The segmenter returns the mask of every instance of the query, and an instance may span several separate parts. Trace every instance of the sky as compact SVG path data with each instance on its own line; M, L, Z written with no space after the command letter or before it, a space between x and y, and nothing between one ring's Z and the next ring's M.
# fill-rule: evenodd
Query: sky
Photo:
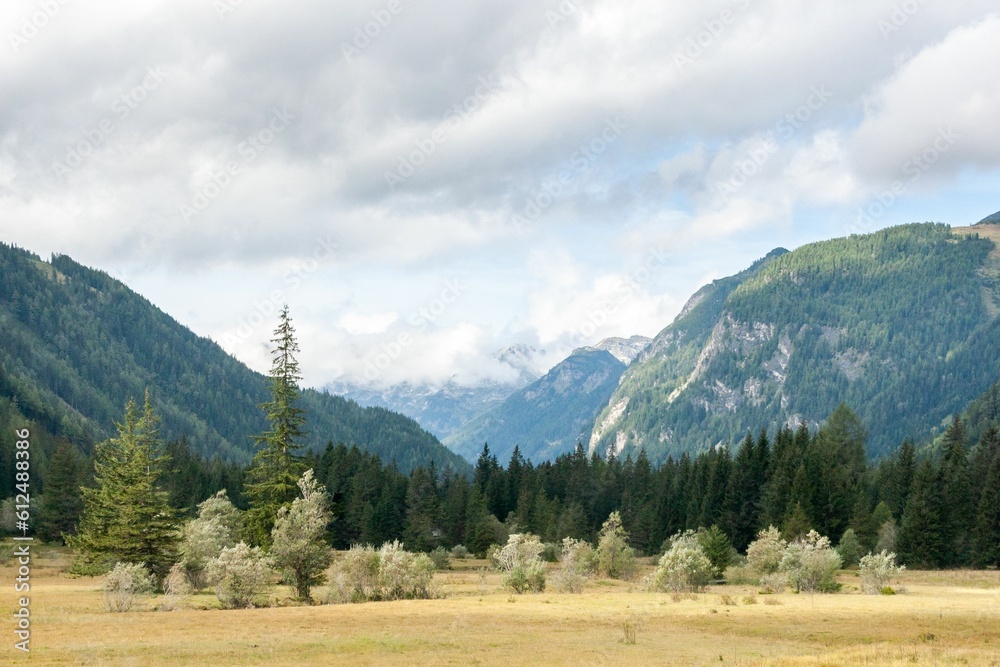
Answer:
M1000 209L1000 19L994 2L738 0L695 3L676 0L363 0L147 0L4 0L0 16L0 239L42 255L63 254L117 277L198 334L210 338L255 369L266 371L277 310L287 303L298 333L305 384L477 383L510 378L493 354L509 344L524 343L538 350L537 365L547 369L575 348L610 336L653 335L669 324L698 286L741 270L771 250L917 221L966 225Z

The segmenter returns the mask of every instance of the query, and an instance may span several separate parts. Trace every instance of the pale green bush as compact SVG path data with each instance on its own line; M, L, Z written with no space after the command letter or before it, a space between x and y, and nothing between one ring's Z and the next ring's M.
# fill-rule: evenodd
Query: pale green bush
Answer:
M206 568L207 577L214 587L217 596L224 608L246 608L264 605L266 601L265 594L271 573L271 565L268 558L262 554L259 547L250 548L243 541L232 547L222 549L219 556L209 561Z
M882 593L888 586L892 578L896 577L905 570L905 566L896 565L896 554L882 550L879 554L870 553L861 558L859 569L862 584L861 587L863 592L870 595L876 595Z
M128 612L141 597L149 595L154 591L156 583L154 578L145 565L139 564L118 562L110 573L105 575L102 588L105 605L109 612Z
M603 525L601 530L596 552L597 560L597 569L600 574L612 579L631 580L636 574L638 567L634 549L628 545L628 534L625 530L619 512L615 511L611 513Z
M559 562L559 566L553 578L553 583L557 591L571 593L581 593L586 581L592 576L596 569L596 555L592 545L587 542L568 537L562 541Z
M500 549L492 552L492 561L495 569L503 573L503 585L519 595L528 591L539 592L544 591L546 570L541 557L544 547L537 536L525 533L509 535L507 544Z
M681 592L702 592L713 579L713 565L705 553L695 532L690 530L674 536L670 542L670 547L660 560L658 567L647 583L647 588L651 590Z
M780 572L787 577L789 585L799 592L834 592L839 589L836 579L836 574L842 563L841 557L831 546L828 538L820 535L812 529L806 536L789 544L786 548L780 564Z

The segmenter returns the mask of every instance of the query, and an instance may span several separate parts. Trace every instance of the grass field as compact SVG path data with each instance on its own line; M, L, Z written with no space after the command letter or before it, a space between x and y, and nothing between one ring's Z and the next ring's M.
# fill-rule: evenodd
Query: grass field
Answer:
M35 547L31 576L32 639L30 656L14 649L12 616L18 595L13 588L15 569L9 564L0 568L0 603L5 620L0 664L28 665L391 665L648 665L682 664L793 665L1000 665L1000 572L907 572L900 582L907 592L893 596L859 595L856 574L841 573L844 592L834 595L760 595L752 588L723 586L677 600L666 594L650 594L624 582L592 581L581 595L547 593L512 597L501 589L497 575L480 575L481 561L455 561L456 569L435 576L444 599L312 607L292 606L236 611L219 610L213 594L189 596L176 611L154 611L158 598L146 600L139 610L117 615L104 611L98 580L65 576L66 555L62 551Z

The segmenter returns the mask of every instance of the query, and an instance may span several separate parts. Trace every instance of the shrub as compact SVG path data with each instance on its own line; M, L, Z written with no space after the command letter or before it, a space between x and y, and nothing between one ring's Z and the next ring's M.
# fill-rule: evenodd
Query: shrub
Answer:
M200 504L197 518L190 521L183 527L182 536L180 566L190 585L196 591L204 588L206 584L205 571L208 562L219 555L224 548L234 547L243 528L242 514L229 500L224 489Z
M155 579L144 564L138 564L117 562L112 571L105 576L103 584L103 593L105 605L110 612L128 612L140 597L151 594L155 588Z
M435 567L438 571L451 569L449 552L443 547L439 546L429 553L429 556Z
M553 578L553 582L557 591L569 593L581 593L585 583L595 571L596 563L596 556L593 547L587 542L568 537L562 541L560 557L560 565Z
M545 565L541 558L544 547L537 536L525 533L511 535L503 548L493 551L491 559L495 568L503 573L503 585L519 595L528 591L541 592L545 589Z
M638 566L636 561L635 552L628 544L628 535L623 526L619 512L613 511L604 523L601 530L596 554L598 572L604 576L614 579L630 580L634 577Z
M425 599L431 597L430 586L435 568L430 558L425 554L414 554L403 549L400 542L394 541L383 545L379 553L379 565L378 584L380 591L380 599L388 600L411 599Z
M779 530L772 525L766 529L759 532L755 541L750 544L747 550L747 567L759 576L770 574L778 571L787 545L786 541L782 538Z
M812 530L804 537L788 545L781 560L779 570L787 576L789 584L799 592L834 592L839 589L836 579L836 572L841 566L841 557L830 545L829 539Z
M431 586L435 566L431 558L425 554L416 555L403 549L400 542L385 543L379 551L369 545L363 546L355 545L335 564L331 583L324 597L324 602L335 603L359 602L405 599L425 599L433 597Z
M878 533L875 550L878 552L884 551L889 552L895 552L897 541L898 528L895 520L890 518L880 526Z
M462 545L457 545L451 549L451 558L459 560L463 560L469 557L469 553L468 549Z
M783 574L779 572L775 572L761 577L759 583L762 594L774 594L783 592L788 583L787 577Z
M861 559L859 571L862 583L861 587L863 592L870 595L882 593L887 589L891 591L889 584L892 578L898 576L906 567L895 564L896 554L884 550L877 554L869 553Z
M759 574L750 569L748 565L745 564L741 565L732 565L726 568L722 576L728 584L737 585L757 584L760 580Z
M333 587L335 594L330 601L343 602L361 602L379 599L379 571L380 563L379 552L370 546L353 545L334 566Z
M180 598L193 591L183 567L180 563L176 563L171 568L163 582L164 599L158 610L167 611L171 611L176 609Z
M705 554L696 534L690 530L672 537L670 548L661 558L657 569L647 583L647 587L651 590L682 592L701 592L713 579L713 565Z
M307 470L297 482L302 496L295 499L290 507L281 507L272 530L272 540L271 557L275 566L281 570L284 580L294 586L297 598L307 602L311 601L311 587L325 582L325 572L332 561L332 551L325 541L326 528L332 519L327 503L326 489L314 479L312 470Z
M217 557L208 562L206 569L207 576L214 586L216 594L224 608L245 608L263 605L263 595L267 587L271 569L270 562L261 552L259 547L251 548L242 541L233 547L224 548Z

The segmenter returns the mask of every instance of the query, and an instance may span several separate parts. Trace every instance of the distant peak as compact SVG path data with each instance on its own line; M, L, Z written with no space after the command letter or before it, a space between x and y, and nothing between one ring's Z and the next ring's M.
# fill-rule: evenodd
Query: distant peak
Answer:
M984 218L977 223L974 224L981 225L1000 224L1000 211L999 211Z
M599 342L593 349L604 350L611 354L624 364L628 365L651 343L652 339L641 335L634 335L628 338L618 337L612 337L606 338Z

